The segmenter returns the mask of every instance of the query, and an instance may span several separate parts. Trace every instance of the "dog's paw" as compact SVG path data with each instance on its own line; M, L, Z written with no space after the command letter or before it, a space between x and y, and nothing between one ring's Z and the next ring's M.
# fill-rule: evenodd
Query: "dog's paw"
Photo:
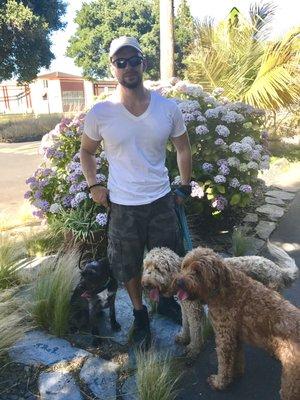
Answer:
M178 334L177 334L175 338L175 342L178 344L184 345L188 345L190 342L190 338L187 336L185 336L180 333Z
M111 327L113 331L117 331L116 332L121 330L121 325L116 321L112 323L111 322Z
M207 379L207 381L212 389L217 390L223 390L227 385L222 382L222 381L218 375L210 375Z

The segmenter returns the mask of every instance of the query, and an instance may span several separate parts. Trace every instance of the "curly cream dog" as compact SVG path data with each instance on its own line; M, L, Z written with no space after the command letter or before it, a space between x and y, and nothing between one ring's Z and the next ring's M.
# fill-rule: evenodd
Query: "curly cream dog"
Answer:
M243 374L244 370L244 357L242 347L242 341L265 349L282 362L281 400L300 400L300 310L284 299L275 291L252 279L237 269L231 267L209 248L198 248L188 253L183 259L181 272L175 280L178 291L178 295L181 299L196 300L208 305L210 318L215 332L218 361L218 374L209 376L208 381L213 389L221 390L228 386L236 376Z
M272 244L268 243L268 247L271 254L277 258L278 265L265 258L258 256L234 257L223 260L226 264L236 268L244 272L248 275L270 287L278 290L291 284L296 278L298 269L293 259L285 252ZM160 294L169 297L177 293L172 287L172 283L176 275L180 270L182 259L178 255L168 248L154 248L145 256L142 280L143 287L149 289L150 298L157 302ZM192 302L188 301L181 301L182 315L182 329L180 333L176 338L176 341L183 344L189 344L187 348L187 356L192 357L198 354L203 343L202 330L204 313L203 307L199 301ZM192 250L193 254L202 248L201 247Z

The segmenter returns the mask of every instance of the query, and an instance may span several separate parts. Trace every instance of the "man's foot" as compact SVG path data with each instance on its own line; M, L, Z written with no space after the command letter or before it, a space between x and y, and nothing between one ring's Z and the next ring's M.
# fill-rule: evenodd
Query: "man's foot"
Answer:
M129 341L135 346L144 351L148 350L151 344L151 334L148 313L146 306L143 306L143 310L133 310L134 320L130 333Z
M180 325L182 325L182 319L181 308L179 304L176 301L173 296L171 297L166 297L160 296L158 305L157 309L157 313L158 313L167 317L174 321L176 323Z

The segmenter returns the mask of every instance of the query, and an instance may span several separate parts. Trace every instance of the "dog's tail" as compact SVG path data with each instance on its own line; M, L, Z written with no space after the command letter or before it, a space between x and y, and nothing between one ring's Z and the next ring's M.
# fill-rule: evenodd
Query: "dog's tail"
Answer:
M275 257L277 261L277 264L281 269L283 273L283 277L284 283L286 287L290 286L296 279L298 275L299 271L294 259L287 254L284 250L276 246L269 241L268 240L267 245L268 249L271 255Z

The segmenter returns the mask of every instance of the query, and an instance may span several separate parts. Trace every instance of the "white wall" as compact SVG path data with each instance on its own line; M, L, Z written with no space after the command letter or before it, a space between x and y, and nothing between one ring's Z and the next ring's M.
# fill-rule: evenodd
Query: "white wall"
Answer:
M84 80L84 85L85 103L85 107L87 110L91 108L94 103L94 99L93 84L92 82Z
M44 87L44 83L42 79L38 79L30 85L32 98L32 104L33 110L35 114L54 113L62 113L62 108L61 91L60 84L59 80L48 80L48 87ZM46 93L48 98L44 100L43 97Z

